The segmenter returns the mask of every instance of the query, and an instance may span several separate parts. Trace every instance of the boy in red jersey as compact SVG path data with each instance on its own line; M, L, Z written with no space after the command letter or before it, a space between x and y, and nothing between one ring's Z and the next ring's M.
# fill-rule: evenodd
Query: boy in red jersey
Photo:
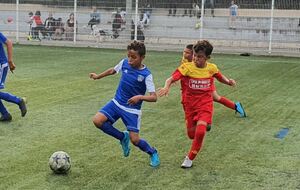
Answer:
M184 80L186 85L185 93L184 108L188 134L189 138L193 139L191 148L188 154L185 158L181 166L183 168L188 168L192 167L192 162L200 150L206 133L207 127L212 123L213 109L213 78L217 78L220 82L234 87L236 83L233 79L229 79L220 73L216 65L208 62L213 49L213 47L206 39L198 42L193 46L193 63L184 63L178 67L171 77L167 79L164 88L160 89L158 93L159 97L168 95L172 83L178 80Z
M221 104L233 110L234 110L240 114L240 117L246 117L246 113L241 103L239 102L234 102L223 96L220 96L217 92L215 86L213 82L213 101ZM181 64L186 63L191 63L193 58L193 44L188 44L185 48L183 52L183 57L181 63ZM187 88L186 86L185 79L182 79L181 81L182 99L181 103L183 104L183 109L185 109L184 101L185 97L185 89Z

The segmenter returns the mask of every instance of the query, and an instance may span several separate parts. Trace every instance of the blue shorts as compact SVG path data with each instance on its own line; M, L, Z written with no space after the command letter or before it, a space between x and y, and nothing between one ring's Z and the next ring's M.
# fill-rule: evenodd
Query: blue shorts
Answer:
M141 116L141 110L131 109L121 105L115 100L114 99L110 101L103 107L103 108L99 110L99 112L105 115L112 124L116 122L119 118L121 118L127 129L129 131L137 132L137 134L140 130Z
M8 72L8 63L3 63L5 64L0 64L0 89L4 89L6 77Z
M231 16L237 16L237 12L235 11L231 11Z

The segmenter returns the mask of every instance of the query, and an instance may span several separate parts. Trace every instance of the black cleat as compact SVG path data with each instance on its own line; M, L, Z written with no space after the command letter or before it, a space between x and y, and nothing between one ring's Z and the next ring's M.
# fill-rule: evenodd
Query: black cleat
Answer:
M0 118L0 122L8 122L12 121L12 117L8 112L8 115L4 117L3 114Z
M26 103L26 98L21 98L21 102L19 103L19 107L21 112L21 116L24 117L25 116L27 112Z

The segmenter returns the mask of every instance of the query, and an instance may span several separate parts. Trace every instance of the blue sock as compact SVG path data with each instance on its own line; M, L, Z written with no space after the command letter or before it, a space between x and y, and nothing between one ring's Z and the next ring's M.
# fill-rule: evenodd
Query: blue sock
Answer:
M19 104L21 101L22 100L18 97L9 93L4 92L0 92L0 99L2 99L8 102L15 103L15 104Z
M5 117L7 114L8 116L8 111L7 110L3 104L0 98L0 113Z
M99 129L103 131L105 133L119 140L121 140L125 137L124 136L123 132L119 131L118 129L114 128L112 124L110 124L107 120Z
M155 152L155 148L151 147L147 142L146 140L142 139L140 139L139 143L136 145L135 146L139 147L141 150L149 154L150 155L151 155Z

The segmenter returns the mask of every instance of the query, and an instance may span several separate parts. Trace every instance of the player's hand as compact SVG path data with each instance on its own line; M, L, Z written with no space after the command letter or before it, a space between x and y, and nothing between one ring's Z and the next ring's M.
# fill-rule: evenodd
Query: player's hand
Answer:
M90 73L89 76L90 78L96 80L98 76L96 73Z
M164 96L168 96L169 92L169 89L165 88L158 88L158 96L160 97Z
M233 79L229 79L228 85L229 83L229 85L234 87L235 85L236 87L236 81Z
M12 62L9 62L9 67L11 72L13 73L13 71L14 71L16 67L14 63L15 62L10 61Z
M135 95L137 96L133 96L133 97L129 99L127 103L130 105L134 105L137 104L140 100L141 102L141 97L143 96L139 95Z

